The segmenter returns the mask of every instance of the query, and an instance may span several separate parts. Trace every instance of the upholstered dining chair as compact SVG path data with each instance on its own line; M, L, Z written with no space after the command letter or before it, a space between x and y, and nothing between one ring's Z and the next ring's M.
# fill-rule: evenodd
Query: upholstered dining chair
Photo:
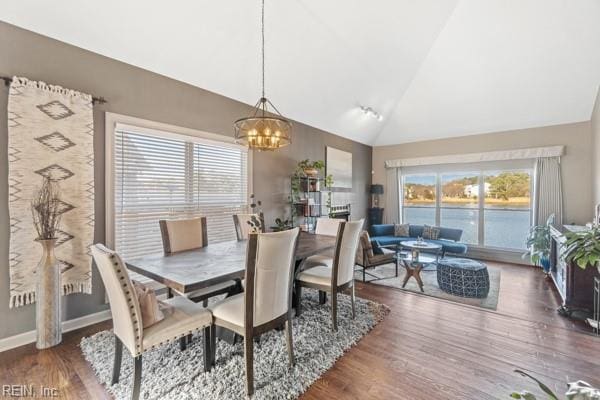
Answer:
M319 217L316 221L315 234L331 236L335 236L337 235L340 222L344 221L343 219L329 218L323 217Z
M243 240L247 240L251 231L249 223L254 216L261 224L260 230L263 234L265 231L264 215L261 211L260 213L250 214L234 214L233 218L237 239L238 241Z
M144 329L140 306L136 292L123 261L117 253L100 244L91 246L91 251L105 287L109 300L113 323L113 330L115 337L115 349L112 384L118 383L119 379L123 345L129 351L134 358L134 366L132 396L134 400L139 398L142 370L142 356L144 352L155 347L178 340L183 341L189 335L196 331L203 330L204 338L204 368L207 372L210 368L210 328L212 317L210 311L184 297L179 296L166 300L171 309L165 313L164 319Z
M162 237L164 253L168 255L182 251L198 249L208 245L208 237L206 217L198 217L190 219L160 220L159 223ZM208 304L208 299L215 296L228 293L235 288L236 282L233 280L221 283L186 294L175 291L178 295L187 297L196 302L202 301L205 308ZM168 296L172 297L172 291L168 288Z
M287 231L272 233L251 233L248 239L245 280L245 292L227 298L210 307L213 314L213 323L210 333L214 335L217 326L226 328L244 337L244 351L246 371L246 390L249 397L254 392L253 349L253 339L262 334L285 324L286 341L290 366L294 364L291 318L292 302L292 286L295 262L295 255L299 234L299 227ZM211 364L215 365L216 335L211 337Z
M354 319L355 315L354 267L360 232L363 226L364 220L362 220L349 222L343 221L339 225L333 260L331 266L328 262L299 272L295 279L296 315L300 316L301 310L301 291L303 287L311 288L330 293L331 295L331 307L332 329L337 332L337 294L342 291L351 288L352 315Z
M316 222L315 234L330 236L337 236L339 226L343 219L327 218L319 217ZM333 263L333 251L330 251L323 254L318 254L305 258L301 267L302 270L325 264L331 266Z

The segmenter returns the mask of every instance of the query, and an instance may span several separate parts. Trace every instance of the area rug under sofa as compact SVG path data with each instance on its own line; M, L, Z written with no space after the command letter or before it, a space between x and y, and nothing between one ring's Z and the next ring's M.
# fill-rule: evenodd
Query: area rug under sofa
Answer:
M289 370L283 331L272 331L262 336L254 348L255 393L252 399L293 399L300 395L376 325L383 320L390 310L385 305L358 298L356 300L356 319L352 320L350 297L344 294L339 295L338 308L338 332L331 331L330 302L319 306L317 291L305 290L302 298L303 314L293 320L294 351L297 364ZM144 360L140 399L246 399L243 345L239 343L233 346L218 340L216 366L208 374L203 371L203 341L201 335L194 337L193 343L184 351L180 351L177 342L144 353ZM113 362L114 337L111 331L102 331L90 337L83 338L80 347L86 359L92 366L99 380L116 399L129 399L132 383L133 358L124 350L120 382L110 386Z
M424 284L424 292L421 292L414 278L410 278L405 288L402 288L402 283L406 272L402 265L398 268L399 272L397 277L395 277L395 264L391 263L368 269L369 273L385 279L369 281L373 284L390 287L430 296L464 304L480 307L493 310L497 309L500 285L500 280L501 272L499 268L487 266L490 282L490 286L488 296L483 299L462 297L450 294L440 289L437 280L437 272L434 265L427 266L420 274ZM355 279L362 282L362 271L355 271ZM368 277L367 280L372 279L372 277Z

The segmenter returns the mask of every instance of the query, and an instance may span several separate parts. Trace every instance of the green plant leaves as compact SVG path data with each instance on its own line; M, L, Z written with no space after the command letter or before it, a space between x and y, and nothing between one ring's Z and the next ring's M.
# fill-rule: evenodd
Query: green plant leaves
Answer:
M529 248L528 254L530 255L532 264L539 264L540 260L549 258L551 242L550 227L548 225L538 225L530 228L526 241L527 248Z
M590 266L595 266L600 260L600 228L596 226L589 230L584 232L569 232L565 234L567 240L563 245L565 257L563 258L568 262L575 262L580 268L584 269Z
M515 392L511 394L511 397L515 399L533 400L537 400L537 399L534 395L529 392L525 391L521 391L523 392L517 393Z
M537 383L541 390L548 395L550 400L558 400L558 397L554 394L550 388L537 379L521 370L513 370L516 372L525 377L527 377ZM528 392L524 392L519 393L521 394L515 393L511 394L511 397L519 399L520 398L527 400L535 400L536 398ZM514 397L514 394L521 396L522 397ZM530 395L534 397L525 397L526 395Z

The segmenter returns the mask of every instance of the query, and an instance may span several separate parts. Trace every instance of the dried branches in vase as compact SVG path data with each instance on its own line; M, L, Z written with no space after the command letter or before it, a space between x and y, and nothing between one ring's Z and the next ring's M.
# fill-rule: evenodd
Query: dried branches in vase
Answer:
M34 225L38 235L38 240L42 240L55 239L60 222L62 208L60 198L60 191L57 183L53 181L48 177L44 177L42 185L31 201L31 208Z
M36 320L37 336L36 347L41 350L58 344L62 341L60 306L60 298L61 276L60 265L55 255L55 249L61 216L63 210L58 185L49 178L45 177L41 187L35 194L31 202L31 209L34 225L38 236L36 240L42 245L43 251L42 257L36 269Z

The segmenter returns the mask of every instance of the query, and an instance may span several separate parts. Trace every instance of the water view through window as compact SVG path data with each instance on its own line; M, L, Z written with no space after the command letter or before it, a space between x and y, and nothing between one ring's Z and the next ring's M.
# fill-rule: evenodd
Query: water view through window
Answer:
M509 249L525 249L525 238L531 222L531 175L529 170L522 171L497 171L407 175L402 178L403 201L402 208L403 221L414 224L425 224L462 229L463 233L461 241L470 244Z
M485 174L484 180L485 186L484 211L484 244L488 246L525 249L526 238L531 222L531 179L529 171L498 171Z

